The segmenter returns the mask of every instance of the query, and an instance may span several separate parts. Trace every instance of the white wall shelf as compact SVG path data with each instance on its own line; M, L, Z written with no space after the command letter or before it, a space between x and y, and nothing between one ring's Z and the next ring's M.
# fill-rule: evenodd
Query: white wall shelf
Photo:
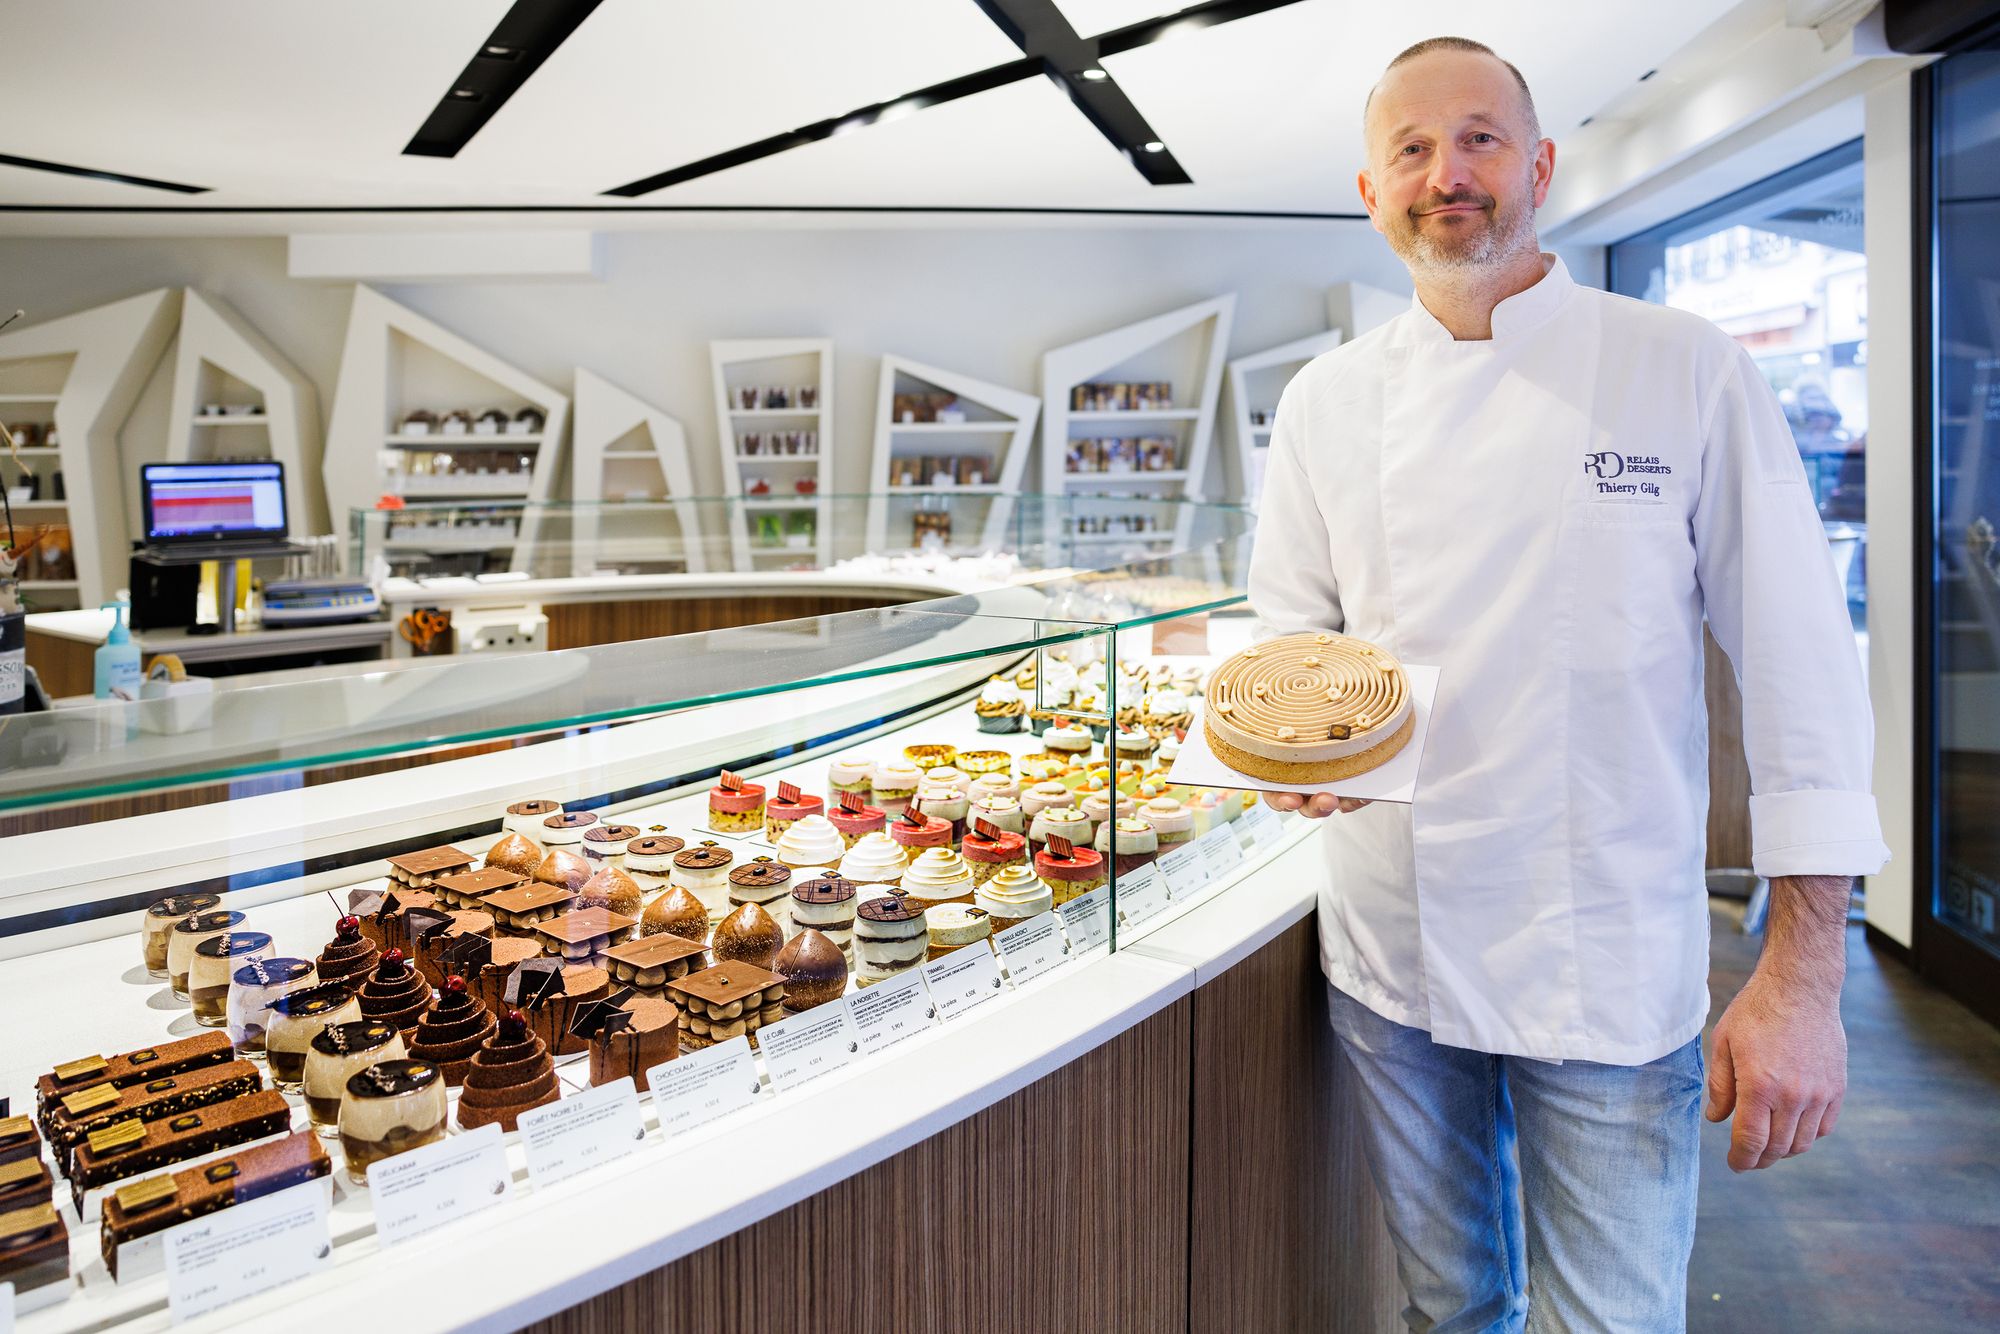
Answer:
M776 491L801 479L797 469L777 472L769 465L793 462L802 456L747 454L741 438L765 432L765 421L778 429L816 432L816 457L811 479L818 495L830 494L834 376L833 341L823 338L715 340L710 343L712 386L717 417L717 449L727 496L748 496L756 479L768 482L774 494L729 509L730 545L734 569L749 569L752 559L774 554L812 558L822 567L833 559L831 523L815 523L809 542L794 547L789 528L783 545L755 543L746 510L776 511L801 508L795 491L789 504ZM764 407L761 392L779 388L792 398L786 407ZM814 390L815 406L803 409L797 405L801 387ZM754 389L760 394L758 407L743 408L739 394Z
M1337 328L1297 339L1267 350L1229 361L1227 370L1232 412L1233 437L1228 483L1231 491L1242 503L1254 507L1260 499L1265 458L1279 398L1287 384L1310 360L1340 345L1345 333ZM1252 413L1265 413L1265 423L1254 423Z
M571 496L578 503L572 518L573 575L583 576L600 568L628 566L646 572L706 572L686 431L680 421L591 371L577 369ZM667 510L651 503L628 510L598 502L628 500L670 501L675 532L665 531Z
M177 462L226 458L267 457L284 464L287 515L294 535L331 532L322 486L320 423L316 392L311 382L267 339L225 303L191 288L183 292L166 458ZM256 403L260 411L250 414L202 415L199 408L210 401L227 404ZM239 430L217 435L205 427L265 427L264 436L247 435Z
M427 498L460 495L494 498L480 474L467 474L459 484L448 481L449 474L406 474L384 462L389 447L451 453L486 449L513 450L534 456L522 484L509 488L527 502L513 543L490 543L493 550L509 550L509 569L529 572L536 557L542 503L554 498L570 404L567 396L431 320L363 285L355 287L322 468L333 528L344 544L349 540L349 510L372 507L379 495L396 490L397 478L424 477L417 484ZM541 432L519 436L398 432L406 414L419 408L441 413L499 408L510 416L530 406L544 416Z
M172 339L180 304L174 289L160 289L0 335L0 387L9 403L46 410L19 416L38 417L57 428L60 445L35 457L60 464L67 500L13 507L32 522L68 523L76 579L42 581L51 593L73 590L80 605L95 607L125 582L128 549L124 474L118 434ZM13 484L16 471L6 468L4 481Z
M953 546L988 549L998 543L1012 514L1012 502L1002 497L1018 494L1039 410L1037 396L900 356L884 355L880 365L868 519L868 551L880 552L917 546L913 526L924 492L997 497L979 514L975 505L952 503L953 519L978 523L978 533L954 531ZM893 481L899 462L967 455L982 460L982 482L932 486L929 478L921 477L908 488ZM954 422L898 421L894 406L898 396L949 395L969 420ZM905 489L913 493L907 498L894 494Z

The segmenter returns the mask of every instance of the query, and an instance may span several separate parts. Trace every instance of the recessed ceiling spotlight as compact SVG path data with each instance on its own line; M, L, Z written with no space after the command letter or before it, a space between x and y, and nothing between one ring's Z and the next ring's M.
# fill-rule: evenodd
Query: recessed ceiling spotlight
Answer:
M476 101L482 96L478 91L466 88L453 88L450 93L451 99L463 101Z
M495 44L490 44L483 47L481 54L487 58L512 59L519 54L518 48Z
M1166 145L1159 140L1150 141L1143 145L1144 151L1148 153L1160 153L1165 151Z
M1087 81L1103 81L1109 78L1108 72L1100 68L1089 68L1081 71L1080 77Z

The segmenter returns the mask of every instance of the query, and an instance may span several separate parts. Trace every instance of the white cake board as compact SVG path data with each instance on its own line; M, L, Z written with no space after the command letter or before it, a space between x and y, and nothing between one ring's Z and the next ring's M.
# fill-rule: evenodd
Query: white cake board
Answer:
M1439 667L1403 664L1411 689L1414 718L1412 735L1400 751L1382 766L1355 776L1326 783L1282 784L1240 773L1221 762L1207 746L1201 713L1197 711L1168 776L1171 783L1189 786L1311 794L1325 792L1344 797L1408 804L1413 801L1440 673Z

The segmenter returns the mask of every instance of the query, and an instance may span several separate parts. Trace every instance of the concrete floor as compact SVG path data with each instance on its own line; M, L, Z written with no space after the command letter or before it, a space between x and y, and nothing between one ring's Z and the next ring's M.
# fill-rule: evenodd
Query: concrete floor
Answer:
M2000 1330L2000 1034L1897 962L1870 950L1857 923L1849 932L1849 970L1842 1006L1849 1042L1849 1087L1838 1131L1807 1154L1764 1171L1737 1175L1727 1169L1728 1125L1704 1125L1698 1229L1689 1276L1689 1329L1696 1331L1891 1331ZM1716 900L1712 909L1711 1026L1755 964L1758 940L1739 933L1740 906Z

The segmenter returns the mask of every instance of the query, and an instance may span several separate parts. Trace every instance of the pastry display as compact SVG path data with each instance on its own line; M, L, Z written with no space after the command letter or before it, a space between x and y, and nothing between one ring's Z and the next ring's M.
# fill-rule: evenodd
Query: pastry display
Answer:
M926 910L941 903L958 902L969 904L973 901L974 880L973 874L961 855L948 848L940 847L926 850L912 862L904 876L900 887L916 907Z
M346 982L322 982L317 985L287 993L271 1001L266 1033L266 1051L272 1082L282 1091L297 1093L302 1087L304 1067L312 1040L326 1025L358 1021L363 1018L357 993Z
M546 1044L531 1029L524 1014L512 1010L499 1020L495 1033L483 1043L471 1059L457 1109L457 1124L466 1131L497 1122L504 1131L514 1131L520 1113L557 1100L560 1091L557 1076Z
M60 1216L52 1205L43 1203L0 1213L0 1283L11 1283L18 1298L50 1284L67 1281L70 1277L68 1232Z
M434 880L431 892L438 903L448 908L462 910L480 908L483 898L498 892L519 887L529 879L531 873L525 874L490 865L480 869L439 876Z
M632 840L627 846L623 859L623 869L648 893L667 887L673 871L675 856L685 848L685 841L670 835L646 835Z
M513 1008L504 996L510 979L521 963L544 957L540 939L533 937L503 937L493 941L485 952L486 957L476 962L460 961L459 967L468 984L468 988L495 1019Z
M612 947L605 955L603 965L614 984L637 989L642 992L657 994L671 981L707 966L705 955L706 922L703 918L704 936L700 940L669 932L643 936Z
M1008 771L995 771L976 775L966 791L975 807L983 801L997 799L1017 801L1020 794L1020 783Z
M709 791L709 827L717 832L733 834L752 834L760 831L764 824L765 790L761 785L747 782L733 772L723 770L717 784Z
M402 1034L391 1023L373 1018L354 1022L329 1025L314 1037L307 1053L303 1078L303 1095L312 1128L323 1137L332 1138L339 1123L343 1096L349 1077L379 1061L401 1058L407 1054Z
M1194 838L1194 815L1179 799L1163 796L1150 799L1139 804L1134 816L1146 821L1155 833L1159 848L1163 851Z
M101 1252L110 1274L117 1278L121 1246L188 1221L326 1176L331 1172L331 1160L316 1135L297 1132L265 1144L256 1145L200 1165L136 1182L120 1189L104 1202L101 1225Z
M642 836L637 826L622 824L597 824L585 830L582 849L586 862L596 872L610 866L621 866L632 841Z
M912 744L904 747L903 753L906 760L921 772L953 765L957 757L956 748L950 745L936 744Z
M788 914L788 899L793 872L790 867L768 857L761 856L730 871L725 916L746 904L757 904L782 924ZM817 873L817 868L807 868Z
M520 1012L539 1039L553 1055L568 1055L583 1051L584 1042L569 1031L576 1015L582 1007L610 993L610 974L596 963L564 963L550 957L519 964L510 976L503 993L508 1007L501 1013Z
M721 963L668 984L669 998L682 1010L681 1048L694 1051L745 1034L755 1048L758 1032L763 1026L784 1018L785 979L768 969L740 960Z
M353 1074L346 1082L339 1104L338 1134L349 1179L358 1185L366 1185L369 1167L388 1158L445 1139L448 1113L447 1085L439 1065L423 1059L385 1059Z
M1171 684L1163 684L1147 693L1144 697L1139 719L1140 724L1155 740L1163 740L1192 726L1193 703L1188 693Z
M974 706L980 732L1006 734L1021 730L1026 721L1027 703L1021 688L1006 678L995 676L986 683Z
M858 885L837 875L811 879L795 886L791 891L789 920L794 928L802 932L809 929L821 934L844 953L850 953Z
M94 1055L64 1063L38 1079L36 1090L37 1115L44 1125L58 1099L102 1084L120 1088L231 1061L236 1056L226 1034L210 1032L110 1057Z
M531 838L513 831L489 848L484 863L485 868L511 872L525 879L532 878L535 870L545 855L545 849Z
M203 940L196 948L190 967L188 989L194 1020L203 1027L221 1027L226 1023L231 977L239 966L272 955L272 937L263 932L231 931Z
M1051 837L1062 837L1073 843L1087 845L1094 834L1094 825L1082 811L1074 807L1053 807L1037 813L1031 823L1027 837L1030 849L1039 852Z
M447 976L432 1008L422 1017L406 1047L411 1057L437 1064L447 1087L460 1086L473 1053L497 1028L496 1018L477 1000L465 978L455 974Z
M430 1003L431 987L407 961L401 950L392 949L383 954L377 966L360 988L358 997L363 1018L382 1020L399 1030L412 1030Z
M540 925L572 907L575 896L572 890L548 884L534 883L491 894L483 900L484 910L490 914L499 930L515 935L532 935L538 931Z
M377 964L379 956L376 944L363 936L361 918L350 913L337 921L334 938L322 951L316 963L316 972L322 982L352 982L357 985Z
M1053 892L1024 862L1001 867L997 873L980 883L975 892L975 905L987 913L994 933L999 933L1050 910L1054 905Z
M102 1085L67 1095L52 1107L47 1123L47 1141L53 1160L67 1175L72 1169L75 1152L91 1134L122 1121L152 1122L258 1091L264 1086L259 1069L248 1060L236 1060L121 1088Z
M962 841L969 816L970 800L967 793L948 783L933 783L927 780L920 788L910 810L947 822L950 827L948 839L951 846L956 846ZM906 825L910 822L905 818L898 821L898 825Z
M924 917L928 939L927 955L930 960L936 960L960 948L989 938L993 929L991 920L986 911L973 904L951 902L930 907L925 910Z
M818 796L804 793L795 785L788 782L779 782L775 796L766 805L764 832L767 841L777 845L783 836L793 825L809 816L823 816L825 812L825 800Z
M793 870L835 867L846 851L848 844L831 822L822 814L810 814L792 823L776 843L777 860Z
M641 937L668 934L699 944L705 943L711 927L707 907L692 894L682 888L670 888L646 907L640 921Z
M414 946L414 965L426 983L432 987L440 986L456 967L455 961L463 952L463 944L468 937L490 938L496 928L492 913L473 909L449 913L444 920L418 933Z
M579 852L559 847L551 847L534 869L532 879L540 885L567 890L574 893L591 879L592 869Z
M1151 758L1158 744L1153 735L1142 728L1127 728L1120 725L1107 743L1107 754L1116 756L1119 761L1133 760L1142 762Z
M216 909L191 915L175 923L169 933L167 964L171 991L175 998L185 1001L189 999L188 980L196 948L204 941L237 929L246 920L242 912Z
M1001 831L1024 835L1026 826L1024 814L1018 797L992 795L973 798L968 815L968 828L976 828L981 821Z
M840 794L838 806L828 812L827 818L841 837L846 848L850 849L863 837L871 833L881 832L886 826L887 816L883 809L866 804L866 792L850 792Z
M670 884L692 893L707 909L712 923L728 913L730 874L734 853L709 839L675 854Z
M350 896L350 914L359 917L361 934L379 950L398 948L409 954L413 942L410 930L410 915L437 911L438 902L434 894L427 890L399 888L383 895L359 894Z
M864 835L840 860L838 869L841 877L862 884L898 885L907 867L906 853L885 832Z
M1218 760L1239 772L1274 782L1305 783L1332 781L1372 770L1397 754L1410 737L1415 722L1410 686L1401 664L1384 650L1350 635L1299 633L1253 645L1228 658L1210 674L1203 720L1205 738Z
M627 938L637 919L599 907L579 907L542 923L538 931L546 953L569 962L580 962L600 956L615 943Z
M1093 746L1093 738L1088 728L1066 719L1059 719L1043 733L1042 740L1046 752L1050 757L1068 760L1079 760L1088 755Z
M925 913L898 891L875 898L865 898L857 909L855 931L856 980L859 986L866 987L885 980L924 962L927 956L927 936Z
M1027 864L1027 840L1022 834L1002 829L981 819L966 836L961 854L970 871L973 885L982 884L1007 866Z
M949 764L926 770L919 788L919 798L926 787L948 788L969 796L974 776L962 769Z
M636 918L643 908L644 896L641 886L623 870L616 866L606 865L595 873L578 889L575 904L577 908L603 907L616 914Z
M843 949L819 931L808 927L792 939L779 954L772 969L785 981L783 1006L787 1013L799 1013L837 1000L845 993L848 976L847 956Z
M627 1076L643 1091L648 1071L679 1056L681 1017L678 1007L659 996L631 995L622 998L614 997L601 1004L601 1012L578 1019L588 1043L590 1085L595 1088Z
M1024 817L1031 821L1045 810L1069 807L1074 799L1074 793L1068 786L1059 781L1048 780L1036 782L1024 791L1020 799L1021 807Z
M1075 845L1064 835L1052 835L1047 844L1034 858L1035 873L1050 887L1056 906L1102 887L1108 882L1106 858L1093 849Z
M179 922L189 917L219 908L221 897L211 892L168 896L149 905L144 916L141 935L143 963L149 976L158 979L168 978L168 944L170 931Z
M1177 729L1176 731L1160 739L1155 755L1156 762L1163 768L1170 768L1179 755L1185 740L1186 729Z
M715 927L710 948L712 956L718 964L728 962L748 962L766 970L784 945L784 931L774 917L756 902L742 904Z
M547 850L566 849L579 854L587 831L598 825L598 816L588 812L566 811L545 817L535 834Z
M503 831L508 834L523 835L531 838L538 837L543 822L552 816L561 814L563 809L561 803L544 798L513 803L506 808L502 823Z
M871 777L870 804L882 810L888 818L892 819L900 815L911 802L922 779L922 771L914 762L891 760L877 764Z
M473 856L455 847L446 845L389 857L389 879L393 888L428 891L433 880L438 876L472 869L476 860Z
M290 1127L290 1111L283 1095L275 1090L263 1090L154 1122L124 1120L91 1133L74 1153L69 1177L74 1204L83 1213L88 1193L97 1188L158 1171L185 1160L283 1132Z
M25 1114L0 1118L0 1167L22 1161L31 1161L40 1158L42 1140L33 1119Z
M949 849L952 844L952 826L949 821L939 817L927 815L912 805L905 809L888 828L889 836L912 860L926 849L943 848Z
M842 795L854 794L866 801L872 792L874 763L869 757L850 755L835 758L829 766L828 789L837 802Z
M1114 874L1124 876L1159 857L1159 839L1149 823L1139 818L1122 818L1099 825L1092 848L1099 853L1110 857Z
M1136 801L1112 789L1085 794L1078 804L1078 808L1091 825L1093 838L1097 829L1116 820L1130 819L1136 817Z
M0 1215L33 1206L50 1204L54 1198L55 1179L48 1166L37 1158L26 1158L0 1166Z

